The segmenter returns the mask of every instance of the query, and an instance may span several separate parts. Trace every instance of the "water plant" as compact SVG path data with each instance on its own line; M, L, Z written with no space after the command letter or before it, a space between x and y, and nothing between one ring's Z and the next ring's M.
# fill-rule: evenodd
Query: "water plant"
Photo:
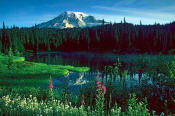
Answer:
M132 116L149 116L150 114L148 109L146 108L147 104L144 103L140 101L140 102L137 101L136 96L135 94L130 94L130 97L128 101L128 109L126 110L126 114Z

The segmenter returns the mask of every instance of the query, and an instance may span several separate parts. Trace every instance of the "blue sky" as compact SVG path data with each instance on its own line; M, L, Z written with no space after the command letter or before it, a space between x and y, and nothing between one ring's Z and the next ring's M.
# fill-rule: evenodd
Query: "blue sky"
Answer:
M116 22L120 22L125 17L127 22L133 23L138 25L141 19L143 24L153 24L156 22L162 24L168 23L174 21L175 21L175 0L0 0L0 27L2 27L2 22L4 21L6 25L6 26L11 27L10 26L14 25L22 27L29 27L39 23L47 21L57 16L61 13L65 11L77 11L86 13L86 14L95 16L98 19L104 19L107 21Z

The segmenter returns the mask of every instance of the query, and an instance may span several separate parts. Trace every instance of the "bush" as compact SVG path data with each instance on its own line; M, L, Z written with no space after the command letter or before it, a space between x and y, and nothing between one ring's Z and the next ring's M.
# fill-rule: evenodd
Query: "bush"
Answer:
M128 110L127 108L126 114L130 116L149 116L150 114L147 108L146 107L147 105L142 102L137 102L136 96L137 95L133 94L129 96L131 97L130 98L128 102Z

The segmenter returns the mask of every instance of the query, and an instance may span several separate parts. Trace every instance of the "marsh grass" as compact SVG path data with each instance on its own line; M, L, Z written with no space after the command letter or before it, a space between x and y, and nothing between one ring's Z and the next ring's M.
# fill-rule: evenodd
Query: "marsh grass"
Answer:
M15 67L13 70L8 70L7 66L5 64L4 66L1 73L1 76L26 76L37 75L35 76L40 75L46 75L51 74L57 76L62 76L68 74L69 71L84 72L88 71L90 69L86 67L76 67L70 66L54 65L49 65L42 63L33 63L25 61L23 62L16 62L14 63Z
M68 66L58 65L49 65L42 63L38 63L25 61L25 58L23 57L11 56L10 61L10 62L8 61L9 57L10 56L0 55L0 86L34 86L40 84L48 83L49 82L49 78L48 78L50 74L54 77L54 76L57 77L66 75L70 72L68 71L84 72L89 71L89 68L87 67L75 67L67 65ZM9 69L9 65L12 65L12 69Z

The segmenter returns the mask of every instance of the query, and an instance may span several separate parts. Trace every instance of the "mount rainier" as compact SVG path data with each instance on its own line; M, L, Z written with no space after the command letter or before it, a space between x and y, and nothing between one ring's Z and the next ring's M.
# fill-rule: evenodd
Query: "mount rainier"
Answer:
M103 20L99 20L95 19L95 17L87 15L87 14L80 12L79 12L66 11L62 13L57 17L47 22L46 22L36 25L40 28L59 28L61 29L79 27L89 27L93 26L100 25L103 23Z

